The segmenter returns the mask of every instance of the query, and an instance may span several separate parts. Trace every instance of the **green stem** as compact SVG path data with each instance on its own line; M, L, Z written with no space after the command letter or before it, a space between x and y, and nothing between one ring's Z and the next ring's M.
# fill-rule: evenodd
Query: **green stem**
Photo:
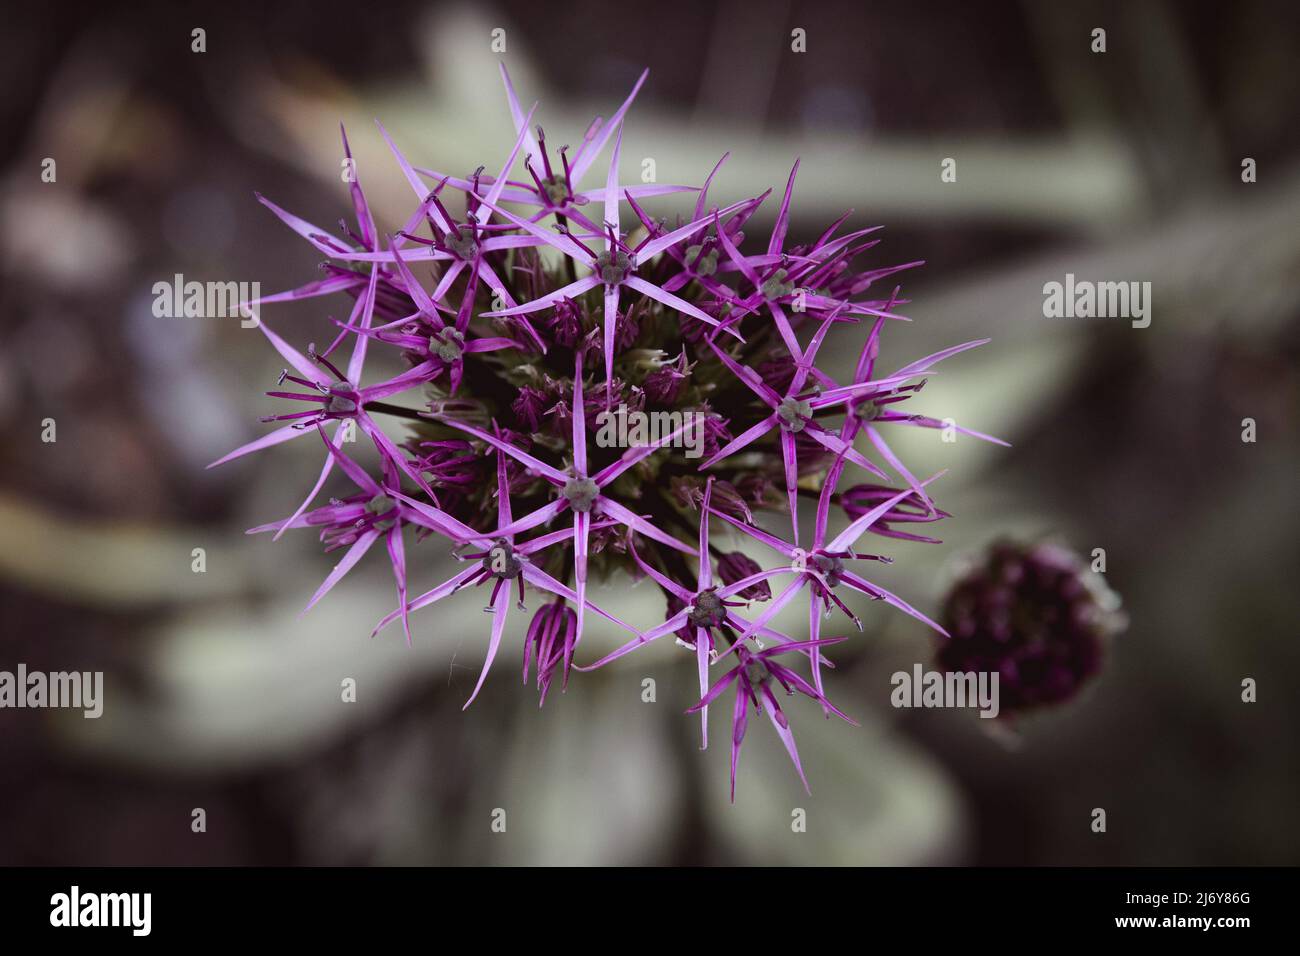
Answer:
M429 419L416 410L380 402L369 402L364 406L367 411L390 415L415 421L428 423Z
M564 263L569 284L576 281L576 271L573 259L566 255L564 258ZM568 226L567 217L556 213L555 217L557 224L567 231Z

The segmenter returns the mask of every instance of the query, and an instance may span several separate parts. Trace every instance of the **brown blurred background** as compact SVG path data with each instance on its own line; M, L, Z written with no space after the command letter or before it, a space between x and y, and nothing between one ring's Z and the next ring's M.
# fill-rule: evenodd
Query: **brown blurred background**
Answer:
M689 863L1275 864L1300 862L1296 492L1300 275L1300 25L1289 2L1231 4L455 3L90 6L30 5L5 12L0 193L0 669L105 670L105 713L0 710L0 864ZM653 156L661 182L700 182L723 150L733 153L712 194L727 203L782 184L795 155L803 158L791 236L807 240L849 206L854 226L886 225L871 264L929 260L903 279L915 322L885 340L894 365L967 338L993 337L926 385L925 409L1009 439L1014 448L899 440L915 471L945 466L943 546L899 545L880 580L931 612L961 562L1000 535L1063 540L1085 554L1100 546L1131 623L1087 695L1025 723L1016 746L987 734L972 713L891 710L889 674L930 658L930 638L904 616L866 608L867 628L829 679L832 696L864 726L833 725L798 706L793 720L814 794L804 795L774 736L756 724L743 754L736 806L726 801L725 713L716 714L715 747L701 754L692 735L693 666L669 645L579 679L542 711L518 684L519 634L503 651L479 701L460 712L482 660L485 629L476 595L419 618L414 650L393 630L365 639L394 601L383 561L366 561L312 614L296 616L331 564L308 531L272 543L242 530L290 512L316 475L318 448L286 446L210 472L203 465L257 434L280 362L259 334L231 320L155 319L150 288L161 279L260 281L266 293L309 282L320 257L255 202L253 190L325 227L351 212L339 173L338 121L347 122L362 182L388 229L408 212L408 190L372 125L380 118L417 163L460 173L503 156L513 138L489 33L501 26L515 83L557 142L576 141L592 116L609 114L644 65L652 74L628 121L626 170ZM1153 325L1043 319L1041 286L1066 275L1153 282ZM323 335L327 303L269 306L263 316L298 346ZM650 589L611 585L600 599L646 625L663 609ZM412 586L429 587L443 563L425 548ZM808 810L808 833L791 834L791 808ZM1107 808L1108 833L1090 832L1091 808ZM943 158L957 159L958 182L939 182ZM658 703L641 703L642 678L658 681ZM1258 703L1240 702L1244 677L1258 681ZM493 809L507 809L507 833L489 832ZM1092 28L1107 29L1107 52L1090 52ZM339 700L344 677L358 681L357 703ZM792 29L807 30L807 53L790 52ZM1241 442L1242 418L1257 420L1258 442ZM57 160L57 182L41 182L43 158ZM1241 182L1245 157L1257 161L1258 182ZM207 811L207 833L190 832L196 807ZM191 52L193 28L206 30L206 53ZM57 442L41 442L45 418L57 421ZM205 549L207 571L192 572L192 549Z

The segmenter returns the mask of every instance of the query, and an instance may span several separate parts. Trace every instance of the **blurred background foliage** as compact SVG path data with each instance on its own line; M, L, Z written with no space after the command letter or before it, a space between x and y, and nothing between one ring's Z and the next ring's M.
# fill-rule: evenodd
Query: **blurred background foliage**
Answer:
M1300 346L1300 26L1289 3L770 3L507 3L168 5L117 10L44 4L7 11L0 113L8 144L0 174L0 428L0 668L106 670L107 706L98 722L59 711L0 711L0 863L806 863L1165 864L1296 863L1300 856L1296 598L1297 351ZM872 264L929 260L904 278L913 323L885 337L887 365L975 336L994 343L954 360L926 386L924 410L1012 440L1013 450L906 434L897 446L918 474L944 466L942 546L892 545L882 582L931 612L963 561L1000 535L1063 540L1084 554L1101 546L1131 622L1091 691L1065 708L1025 721L1012 741L969 713L891 710L889 674L931 657L930 637L896 612L860 606L868 631L838 654L830 692L864 726L831 725L805 706L793 716L814 796L804 795L776 740L757 726L743 753L736 806L726 802L726 714L716 714L715 747L701 755L684 709L695 699L693 665L666 642L574 683L541 712L517 682L518 642L504 653L475 707L460 713L485 649L480 599L470 594L418 619L413 650L396 629L365 639L394 598L381 561L365 564L306 618L297 614L331 564L308 532L272 544L242 529L289 512L313 477L318 450L290 445L209 473L204 464L257 433L280 362L259 334L228 320L155 319L151 286L174 275L290 288L312 277L318 257L252 199L256 188L309 220L329 224L346 212L336 124L347 123L364 187L389 225L408 212L407 189L371 124L378 117L419 163L462 173L507 151L512 135L488 31L507 29L507 65L553 137L570 141L621 98L642 65L653 71L627 128L625 177L653 156L660 181L698 182L724 150L733 153L714 191L726 203L781 184L795 155L803 158L792 235L809 238L850 206L854 225L887 225ZM1065 275L1153 282L1153 325L1043 319L1042 284ZM323 334L318 301L268 309L268 321L298 345ZM613 584L597 598L644 625L663 612L652 589ZM444 560L423 548L415 584L433 581ZM1091 808L1107 808L1109 833L1089 832ZM1258 680L1259 703L1240 703L1242 678ZM508 810L508 834L489 833L493 808ZM191 808L207 809L208 833L190 833ZM957 158L958 182L939 182L942 158ZM791 808L808 810L808 833L791 833ZM792 28L807 30L808 53L790 53ZM57 159L58 183L40 182L42 158ZM1107 53L1088 51L1095 26L1107 28ZM358 681L358 703L340 702L342 678ZM190 52L191 28L207 30L207 53ZM1258 443L1239 440L1245 416L1258 421ZM1259 182L1241 182L1242 158L1257 160ZM658 703L641 702L643 678L656 678ZM43 418L57 420L57 443L40 442ZM190 570L195 547L206 549L207 573ZM839 330L848 362L854 331Z

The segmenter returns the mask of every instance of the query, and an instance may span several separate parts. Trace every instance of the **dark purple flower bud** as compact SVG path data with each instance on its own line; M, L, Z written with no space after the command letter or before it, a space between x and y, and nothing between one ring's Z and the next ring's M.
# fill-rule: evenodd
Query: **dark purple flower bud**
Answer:
M640 316L636 314L634 309L630 309L626 312L620 312L616 314L615 331L615 348L619 351L627 350L634 345L640 334Z
M703 415L703 444L702 454L706 458L715 454L724 446L732 440L733 436L727 427L729 421L712 410L708 403L703 403L690 411Z
M733 484L723 479L716 479L713 485L711 509L753 525L754 520L752 512L741 494ZM704 493L704 483L699 479L689 476L674 476L671 482L670 490L674 497L682 506L691 510L697 510L702 504Z
M537 353L539 349L536 339L536 331L529 321L527 316L501 316L494 318L494 327L499 335L514 340L522 351Z
M726 554L719 561L718 568L719 574L726 585L731 585L762 570L756 561L739 551ZM759 581L737 592L736 596L743 599L765 601L770 600L772 596L768 581ZM717 485L715 484L714 491L716 496Z
M711 506L719 512L751 524L754 524L754 517L743 495L733 484L725 480L716 480L713 486Z
M456 439L439 441L410 439L402 446L413 456L412 464L429 479L431 483L440 486L467 486L482 480L481 466L483 459L473 451L472 445L466 440Z
M952 637L941 644L937 656L938 667L951 672L998 673L1000 714L1004 717L1030 708L1068 701L1100 669L1108 640L1126 626L1118 596L1108 588L1103 579L1072 552L1051 544L1028 546L1003 541L991 546L984 560L956 583L945 600L941 620Z
M774 486L773 482L761 475L752 473L739 478L736 483L736 489L744 502L751 506L762 507L766 505L772 497Z
M694 510L698 508L703 498L703 483L700 479L690 476L673 476L670 483L670 490L674 499L684 507Z
M591 531L590 536L589 553L593 555L608 551L613 554L622 555L627 554L627 530L621 526L615 525L610 527L598 528Z
M623 385L615 378L616 385L617 383L622 390L622 402L627 405L629 410L642 411L645 409L646 401L646 396L645 392L642 388L631 385Z
M683 322L680 328L681 337L687 342L700 343L712 333L711 327L703 323L695 322ZM730 303L716 300L704 301L696 303L702 311L721 321L734 318L732 314L733 308Z
M758 365L758 372L764 382L775 391L780 394L785 394L792 383L797 369L796 362L788 353L773 355Z
M886 537L929 543L940 543L939 539L900 531L890 528L891 523L922 523L935 521L951 516L947 512L936 508L932 513L915 494L893 506L867 530L872 533ZM864 484L851 487L840 496L840 503L851 520L855 520L898 494L903 490L879 485Z
M555 670L565 658L566 646L575 640L577 624L577 615L562 598L540 606L530 623L525 639L523 671L523 682L527 685L531 662L536 659L536 685L539 691L539 707L544 704Z
M567 348L572 348L581 336L583 327L583 314L581 309L572 299L564 298L555 307L553 315L549 323L548 328L553 339L559 344Z
M520 422L529 433L540 431L542 421L549 402L545 393L531 386L525 386L519 389L519 393L511 406Z
M628 387L621 379L616 377L611 381L610 390L612 400L607 404L605 388L590 389L584 395L584 412L589 430L598 431L603 423L602 414L612 409L617 410L621 405L631 412L638 412L644 410L645 400L644 392L640 389Z
M570 438L572 434L572 411L569 402L560 398L556 403L546 410L544 417L545 426L548 433L558 438L565 439Z
M677 361L659 368L649 373L644 379L643 386L647 400L656 405L674 405L680 397L688 379L688 368L684 350Z

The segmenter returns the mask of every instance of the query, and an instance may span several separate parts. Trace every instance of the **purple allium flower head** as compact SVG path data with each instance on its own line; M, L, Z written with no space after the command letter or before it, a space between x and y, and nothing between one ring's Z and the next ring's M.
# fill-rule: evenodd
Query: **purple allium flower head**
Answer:
M941 616L951 636L938 647L937 662L946 671L999 673L1000 716L1011 717L1033 708L1070 700L1100 669L1108 642L1126 625L1115 593L1071 551L1054 544L1023 545L1002 540L992 546L982 560L955 584L945 600Z
M898 288L883 298L872 286L918 264L858 266L858 258L877 244L873 228L844 231L848 213L808 237L794 236L797 162L776 199L772 229L760 238L754 224L773 192L722 201L724 154L699 186L622 183L619 167L624 129L646 73L607 120L595 120L568 145L534 121L502 67L511 146L464 178L412 163L386 129L378 127L411 203L396 232L379 231L358 177L347 183L352 218L333 234L259 196L259 201L325 259L321 274L296 289L261 298L259 304L340 296L348 311L320 316L324 348L299 351L262 320L259 328L288 367L272 397L277 428L219 459L224 463L315 431L327 446L318 478L290 516L253 530L319 529L325 548L344 555L309 603L316 604L381 539L396 581L397 606L374 630L400 619L409 641L425 626L421 610L472 588L485 612L483 666L468 701L479 695L503 642L522 640L523 670L545 701L554 676L603 666L670 633L691 653L699 681L702 742L708 739L708 704L734 683L733 779L749 703L768 713L802 778L803 772L773 686L814 698L829 715L823 673L822 616L835 608L861 627L848 595L870 597L940 629L910 604L862 576L857 562L888 558L855 551L864 534L927 541L892 527L946 516L885 441L893 425L940 428L944 421L911 409L935 365L983 342L956 345L881 376L875 369L881 335L905 322ZM659 588L669 604L665 620L632 627L587 598L596 578L613 601L634 580ZM574 659L586 636L589 611L633 637L587 667ZM775 614L806 592L809 633L796 639L770 626ZM710 534L754 538L773 561L766 567ZM341 450L353 431L375 447L373 473ZM827 356L851 348L862 352L851 379L833 377ZM640 438L609 439L611 415L649 425ZM511 622L511 604L523 605L543 591L527 626ZM381 415L405 425L409 433L397 442L376 424ZM337 469L353 487L319 504ZM837 534L830 529L832 503L847 511L850 524ZM800 498L818 499L811 528L801 523ZM460 570L433 576L434 559L451 557ZM430 579L416 597L407 593L408 578ZM375 381L374 366L403 369ZM678 202L671 216L656 206Z

